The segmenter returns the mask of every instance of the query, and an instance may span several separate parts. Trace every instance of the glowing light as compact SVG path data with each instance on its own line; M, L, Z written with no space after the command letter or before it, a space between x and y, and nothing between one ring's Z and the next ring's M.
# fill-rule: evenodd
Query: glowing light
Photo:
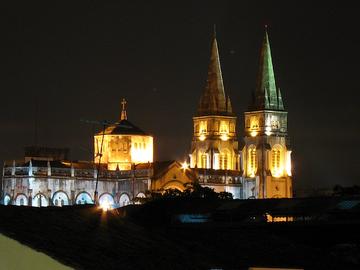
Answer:
M133 147L131 147L131 162L134 163L141 163L152 162L153 160L153 138L150 136L132 136L132 142L135 146L136 142L138 146L137 148Z
M271 134L271 127L267 126L265 129L265 134L268 136L272 135Z
M275 146L274 146L271 152L271 157L272 169L271 171L273 176L276 177L282 177L284 174L284 164L283 151L281 150L281 146L277 145Z
M257 131L251 131L250 135L253 137L256 137L257 135Z
M102 157L101 162L107 164L109 170L115 170L118 168L121 170L129 170L131 167L131 163L142 163L153 162L153 136L133 135L120 135L105 135L103 144L102 153ZM94 145L95 153L100 152L101 144L102 136L97 134L94 138ZM95 154L95 162L99 162L100 155Z
M276 177L281 177L282 175L282 168L277 168L279 169L274 169L273 172L273 176Z
M255 145L251 145L249 146L248 155L248 173L250 177L255 177L255 175L257 168L257 158L256 147Z
M110 202L106 199L100 204L100 208L105 212L108 212L106 211L111 210L111 206Z
M222 139L220 140L227 141L229 138L227 134L222 134L220 138Z
M199 137L200 141L204 141L206 137L204 134L201 134Z
M220 140L227 141L228 139L229 127L227 123L225 121L221 121L220 126L220 134L222 134L220 138L222 139Z
M220 169L219 159L219 155L218 153L214 153L214 160L213 169L217 170Z
M189 164L185 161L186 162L183 162L181 167L184 171L189 168Z
M288 176L291 176L292 175L291 168L291 151L287 151L286 154L286 172Z

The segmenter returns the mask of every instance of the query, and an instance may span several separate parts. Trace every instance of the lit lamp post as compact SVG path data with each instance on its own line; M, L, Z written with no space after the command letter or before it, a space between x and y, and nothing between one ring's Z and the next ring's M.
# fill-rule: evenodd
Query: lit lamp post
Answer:
M103 127L102 138L101 143L100 150L98 154L97 154L99 158L97 169L96 181L94 193L94 203L95 205L99 205L98 194L98 190L97 192L98 187L99 173L100 175L101 160L102 156L103 144L105 132L106 125L104 122Z
M100 149L97 149L98 151L97 155L95 156L99 157L97 168L96 180L94 194L94 204L97 205L99 204L98 197L98 190L97 192L98 187L98 183L101 165L101 163L103 147L105 132L106 127L110 125L111 123L107 121L103 121L99 122L100 121L86 120L80 120L83 122L91 124L98 124L102 125L103 128L102 133L102 137L101 142Z

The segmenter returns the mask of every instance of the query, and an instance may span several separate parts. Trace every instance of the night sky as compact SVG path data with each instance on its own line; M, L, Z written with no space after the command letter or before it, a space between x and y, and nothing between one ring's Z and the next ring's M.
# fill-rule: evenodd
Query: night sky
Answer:
M324 1L322 5L304 1L115 1L107 4L103 1L44 1L40 3L17 1L0 9L1 48L1 137L0 160L22 158L24 146L36 144L46 146L71 148L71 159L91 160L93 133L99 130L99 126L83 123L80 119L117 121L120 114L120 102L123 97L128 100L128 120L155 136L155 160L184 159L188 153L192 136L192 117L196 111L199 98L205 85L213 25L217 24L217 35L226 92L230 95L234 110L238 117L238 138L243 139L243 112L247 108L256 79L260 48L266 23L268 28L277 85L281 90L288 116L289 133L293 148L294 188L316 188L360 184L359 160L360 144L357 138L359 131L359 70L359 9L347 3Z

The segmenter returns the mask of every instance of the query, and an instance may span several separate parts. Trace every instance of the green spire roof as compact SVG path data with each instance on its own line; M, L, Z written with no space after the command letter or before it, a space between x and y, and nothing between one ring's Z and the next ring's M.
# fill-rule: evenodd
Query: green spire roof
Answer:
M270 45L267 31L265 29L265 34L261 50L259 71L258 74L256 88L253 98L252 104L250 107L251 110L284 110L284 108L280 90L276 88L276 85L274 73L272 61Z
M220 62L217 41L215 35L212 42L211 54L210 61L208 69L208 75L205 89L200 99L198 110L198 115L218 115L216 114L225 115L232 115L232 110L230 100L225 94L223 82Z

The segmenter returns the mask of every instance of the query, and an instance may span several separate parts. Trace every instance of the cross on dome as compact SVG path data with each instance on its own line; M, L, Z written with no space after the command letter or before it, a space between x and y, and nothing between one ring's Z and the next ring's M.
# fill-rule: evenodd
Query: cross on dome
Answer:
M125 106L126 106L127 102L124 97L121 102L122 107L121 116L120 120L122 121L123 120L127 120L127 114Z

